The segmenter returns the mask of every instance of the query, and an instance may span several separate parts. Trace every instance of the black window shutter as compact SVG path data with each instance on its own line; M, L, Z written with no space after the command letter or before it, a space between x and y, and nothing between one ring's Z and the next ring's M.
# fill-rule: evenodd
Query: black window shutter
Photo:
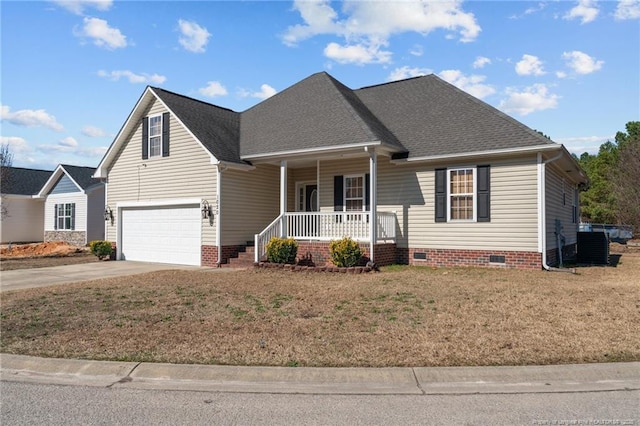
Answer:
M334 211L339 212L344 211L344 179L342 175L338 176L334 176ZM336 215L336 222L339 222L343 221L341 215Z
M482 166L477 166L477 222L490 222L490 165L484 165Z
M142 120L142 159L144 160L148 159L148 133L149 121L148 117L144 117Z
M71 230L75 230L75 203L72 203L71 206Z
M162 157L169 157L170 135L170 113L166 112L168 113L163 113L162 120L163 125L162 134Z
M54 207L54 230L57 230L58 228L58 204L55 204Z
M435 222L446 222L447 218L447 200L446 181L446 177L447 169L435 169Z
M365 175L365 209L366 211L370 211L371 206L370 205L370 174L368 173L366 174Z
M343 176L334 176L334 211L344 211L344 198L343 200L344 192L344 181Z

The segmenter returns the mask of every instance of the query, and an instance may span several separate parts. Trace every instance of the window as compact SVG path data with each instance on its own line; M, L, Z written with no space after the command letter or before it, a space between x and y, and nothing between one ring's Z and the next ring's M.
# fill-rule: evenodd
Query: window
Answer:
M55 216L54 217L54 229L59 230L75 230L75 203L64 203L62 204L55 204L54 209Z
M154 157L162 155L162 115L149 117L149 157Z
M475 220L474 197L475 168L466 168L464 169L450 169L448 172L449 203L448 220Z
M435 169L435 187L434 222L472 221L476 222L490 222L491 199L490 182L490 165L479 165L474 167Z
M344 203L345 211L364 211L365 201L364 175L360 175L358 176L345 176L344 181Z

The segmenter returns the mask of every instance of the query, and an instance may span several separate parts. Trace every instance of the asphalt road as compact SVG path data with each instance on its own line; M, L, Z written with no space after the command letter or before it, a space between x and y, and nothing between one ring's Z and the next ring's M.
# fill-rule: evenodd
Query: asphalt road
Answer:
M484 394L480 395L315 395L230 393L148 390L37 384L31 383L1 382L1 425L115 425L119 424L134 425L212 425L439 425L640 425L640 391L619 391L559 393Z

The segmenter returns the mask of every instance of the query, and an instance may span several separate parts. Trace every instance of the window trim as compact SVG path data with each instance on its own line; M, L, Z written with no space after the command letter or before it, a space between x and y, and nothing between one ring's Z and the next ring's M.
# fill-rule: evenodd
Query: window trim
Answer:
M54 229L60 231L71 231L75 230L76 202L72 202L70 203L56 203L54 206L55 211L54 218L55 222L54 225ZM67 219L69 219L69 227L67 227ZM69 207L69 214L67 214L67 207Z
M478 200L477 191L477 166L459 166L459 167L446 168L446 180L447 222L460 223L470 223L477 222L477 204ZM452 198L454 196L451 192L451 172L456 171L462 171L466 170L472 170L472 193L455 194L459 196L472 196L472 219L455 219L451 217L451 211L453 207Z
M149 159L163 156L163 134L164 118L162 113L161 113L148 116L148 133L147 137L148 157ZM152 120L159 117L160 118L158 129L159 127L159 135L152 135ZM151 142L152 138L159 138L158 153L156 154L152 154L152 146Z
M352 174L348 175L343 175L343 212L366 212L366 178L365 174ZM348 200L356 200L360 199L362 202L362 210L347 210L347 178L362 178L362 197L352 197Z

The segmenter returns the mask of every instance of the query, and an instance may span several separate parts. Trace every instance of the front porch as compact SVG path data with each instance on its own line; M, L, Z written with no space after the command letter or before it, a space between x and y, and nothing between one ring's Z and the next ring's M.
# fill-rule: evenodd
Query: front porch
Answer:
M287 212L279 216L266 228L259 234L255 234L255 263L263 260L266 253L266 246L270 239L274 237L292 238L300 242L322 242L327 243L332 240L349 237L361 244L362 249L369 252L369 257L373 259L374 249L375 244L396 244L396 214L392 212L377 212L373 214L366 212ZM376 223L375 230L372 224L373 219ZM370 237L375 233L374 238Z

